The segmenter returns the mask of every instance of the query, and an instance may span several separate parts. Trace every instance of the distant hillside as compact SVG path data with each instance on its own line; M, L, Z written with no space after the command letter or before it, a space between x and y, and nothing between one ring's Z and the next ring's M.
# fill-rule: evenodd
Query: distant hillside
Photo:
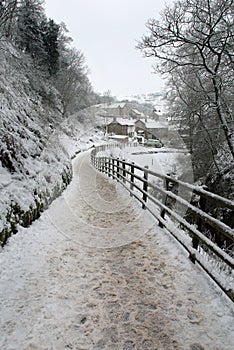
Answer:
M163 113L165 108L165 97L163 93L161 92L151 92L153 93L143 94L137 94L125 96L118 96L118 100L123 101L121 100L126 100L138 103L142 105L150 105L154 107L158 113Z

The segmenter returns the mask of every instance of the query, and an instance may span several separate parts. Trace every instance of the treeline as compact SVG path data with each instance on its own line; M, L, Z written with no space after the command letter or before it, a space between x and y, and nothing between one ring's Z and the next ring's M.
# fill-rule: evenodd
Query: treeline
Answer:
M138 49L142 50L146 57L156 57L155 70L167 77L168 84L169 115L191 153L192 157L195 180L201 179L206 182L210 189L224 196L234 199L234 120L233 116L234 106L234 55L233 51L234 43L234 0L179 0L170 6L166 6L159 20L150 19L147 24L148 34L142 37L138 45Z
M95 103L99 100L99 96L95 94L88 78L88 69L85 63L85 58L82 52L70 46L72 40L69 36L65 24L58 24L52 19L47 18L43 5L45 1L39 0L0 0L0 40L9 40L24 53L30 56L34 64L45 78L50 80L60 93L63 106L63 114L67 115Z

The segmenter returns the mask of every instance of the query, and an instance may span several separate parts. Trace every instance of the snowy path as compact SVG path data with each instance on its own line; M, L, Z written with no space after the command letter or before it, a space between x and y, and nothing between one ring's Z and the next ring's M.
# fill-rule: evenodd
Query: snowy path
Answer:
M13 237L0 255L1 272L0 277L0 350L63 350L67 349L88 350L170 350L174 349L195 350L232 350L234 342L234 310L231 302L227 301L199 269L190 262L183 250L152 222L147 213L136 206L133 200L117 185L98 174L89 164L88 152L78 155L74 162L74 179L62 196L56 200L46 212L28 229L21 229L20 233Z

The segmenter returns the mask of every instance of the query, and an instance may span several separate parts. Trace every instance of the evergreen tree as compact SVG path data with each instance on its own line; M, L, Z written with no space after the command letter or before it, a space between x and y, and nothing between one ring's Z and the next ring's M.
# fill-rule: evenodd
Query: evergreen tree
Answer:
M23 0L19 8L18 13L18 36L17 40L20 48L27 53L28 53L34 58L38 58L40 61L44 54L43 39L43 34L40 25L42 20L44 16L44 11L42 7L43 1L37 0Z
M59 66L59 58L58 41L60 26L55 23L52 19L49 19L49 21L44 22L42 28L43 26L43 41L44 47L46 54L46 62L45 62L48 67L48 69L50 76L51 76L57 73Z

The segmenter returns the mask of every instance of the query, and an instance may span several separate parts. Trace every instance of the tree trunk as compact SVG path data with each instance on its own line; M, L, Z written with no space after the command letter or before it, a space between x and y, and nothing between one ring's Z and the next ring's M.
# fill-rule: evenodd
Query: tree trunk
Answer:
M227 123L226 118L222 110L221 102L220 89L218 85L216 77L212 77L214 78L212 79L215 93L215 102L217 114L221 123L221 126L224 132L225 137L230 151L233 159L234 159L234 145L232 139L232 133Z

